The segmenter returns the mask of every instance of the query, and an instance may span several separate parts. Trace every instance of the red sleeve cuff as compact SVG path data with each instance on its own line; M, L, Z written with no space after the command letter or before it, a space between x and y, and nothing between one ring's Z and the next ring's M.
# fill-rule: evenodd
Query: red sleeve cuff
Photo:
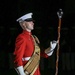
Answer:
M41 57L48 58L48 56L45 52L41 52L40 56L41 54Z

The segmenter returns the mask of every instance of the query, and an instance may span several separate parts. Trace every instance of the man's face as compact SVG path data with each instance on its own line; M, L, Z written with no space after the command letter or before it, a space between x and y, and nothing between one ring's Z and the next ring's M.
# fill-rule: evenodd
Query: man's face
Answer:
M28 21L30 22L25 21L23 27L24 25L25 29L30 31L34 29L34 25L33 21Z

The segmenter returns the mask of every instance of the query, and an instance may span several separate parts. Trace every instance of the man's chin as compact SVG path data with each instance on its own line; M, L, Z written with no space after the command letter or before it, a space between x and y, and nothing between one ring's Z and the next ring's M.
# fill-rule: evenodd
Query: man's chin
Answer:
M31 29L34 30L34 28Z

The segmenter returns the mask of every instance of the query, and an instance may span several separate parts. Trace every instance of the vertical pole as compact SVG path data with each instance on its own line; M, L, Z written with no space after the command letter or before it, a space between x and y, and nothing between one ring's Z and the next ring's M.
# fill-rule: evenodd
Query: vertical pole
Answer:
M56 61L56 70L55 75L58 75L58 66L59 58L59 54L60 42L60 35L61 23L62 13L63 15L62 9L59 9L59 11L57 13L59 19L58 32L58 42L56 55L57 56Z

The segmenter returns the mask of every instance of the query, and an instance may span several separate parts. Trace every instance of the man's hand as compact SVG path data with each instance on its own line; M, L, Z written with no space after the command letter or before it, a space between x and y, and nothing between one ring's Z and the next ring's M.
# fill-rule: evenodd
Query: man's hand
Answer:
M51 40L50 45L51 50L54 50L58 42L59 41L52 41Z
M51 56L53 53L56 46L58 42L59 41L51 41L50 43L50 47L45 50L45 53L49 56Z
M24 72L23 66L20 66L14 69L17 71L18 75L26 75Z

